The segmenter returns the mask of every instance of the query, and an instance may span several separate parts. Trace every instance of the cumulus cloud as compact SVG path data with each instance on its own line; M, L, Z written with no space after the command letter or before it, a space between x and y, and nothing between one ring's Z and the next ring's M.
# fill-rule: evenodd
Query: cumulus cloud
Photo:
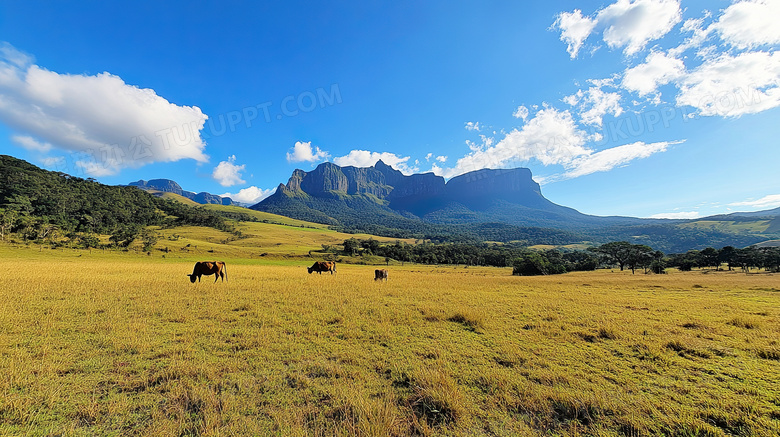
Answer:
M638 93L641 96L656 93L659 86L667 84L683 76L685 70L685 66L682 60L676 58L660 52L653 52L647 56L644 63L628 69L623 75L622 84L625 89Z
M780 3L776 0L745 0L736 2L727 8L716 23L712 27L721 37L725 41L731 45L742 49L774 44L780 44L780 26L778 26L778 18L780 18Z
M136 168L152 162L167 162L190 159L205 163L209 158L204 154L205 143L199 135L208 117L197 107L176 105L157 95L155 91L127 84L119 77L106 72L95 75L75 75L53 72L34 64L31 56L22 53L5 42L0 48L0 119L14 130L22 132L38 144L48 144L59 149L89 155L93 158L81 160L80 168L92 176L114 174L126 167Z
M241 179L241 172L245 170L245 165L236 165L235 163L236 157L233 155L228 158L228 161L222 161L213 169L212 177L221 185L227 187L245 183L245 181Z
M772 195L768 195L756 200L750 200L728 204L731 206L747 206L762 209L766 209L780 207L780 194L776 194Z
M605 172L626 164L633 160L645 158L657 153L666 151L669 145L682 143L680 142L660 142L647 144L643 142L637 142L586 154L576 158L564 164L567 171L562 175L564 179L569 179L579 177L598 172Z
M251 186L240 190L236 193L224 193L219 196L224 197L229 197L235 201L247 204L255 204L275 193L276 188L264 190L255 186Z
M685 105L697 108L699 115L710 116L735 117L745 114L757 113L780 105L780 52L749 52L734 56L725 54L703 63L678 81L680 91L676 99L678 105Z
M553 165L560 165L565 169L564 173L537 179L541 183L545 183L584 176L598 172L604 172L627 164L632 161L666 151L670 145L681 143L683 141L649 143L637 142L597 151L585 146L589 138L586 132L578 128L573 117L569 111L562 111L549 107L545 107L521 129L513 130L494 145L490 139L484 137L481 146L469 142L472 152L459 160L453 168L443 168L434 164L431 171L438 175L449 178L471 171L486 168L502 168L533 159L546 166Z
M480 131L480 127L479 122L466 122L465 124L465 128L470 131Z
M623 109L620 103L621 97L619 93L603 91L600 86L594 86L584 91L580 90L576 93L564 98L564 102L579 109L579 115L582 122L588 125L592 125L601 126L603 121L603 115L610 114L616 117L623 113Z
M596 25L596 20L583 16L581 10L576 9L572 12L564 12L559 14L554 22L553 27L561 30L560 40L567 44L567 51L572 58L576 58L580 49L587 38L591 33Z
M334 158L333 163L340 166L371 167L381 159L385 163L407 175L414 173L419 170L416 166L409 164L410 156L400 157L393 153L387 152L373 152L365 150L352 150L347 155Z
M28 136L15 135L10 138L14 143L27 150L42 153L46 153L52 149L52 145L49 143L42 143L38 141L32 137Z
M682 13L679 0L619 0L596 12L593 17L584 17L579 9L572 12L564 12L558 15L552 27L561 31L561 40L567 44L567 51L572 58L576 57L585 40L596 28L603 29L602 36L604 42L611 48L624 48L625 55L632 55L644 49L648 43L661 38L671 31L682 19Z
M682 19L682 13L679 0L619 0L598 12L597 19L600 25L607 26L603 32L603 39L610 48L616 48L625 47L624 51L625 55L632 55L640 51L651 41L660 39L672 30Z
M661 213L652 215L648 218L663 219L695 219L700 217L700 213L696 211L691 211L687 212L681 212Z
M510 164L535 159L545 165L569 163L573 158L590 153L584 146L587 136L585 132L578 128L570 112L547 107L540 111L520 129L515 129L493 146L492 139L484 138L481 146L469 142L472 152L458 160L454 168L438 170L441 175L449 177L484 168L501 168Z
M291 151L286 154L287 161L291 163L296 162L315 162L327 159L331 155L317 147L312 148L311 142L302 142L298 141L291 149Z
M529 111L527 107L520 105L522 106L518 106L516 110L512 114L514 118L519 118L525 121L529 115Z

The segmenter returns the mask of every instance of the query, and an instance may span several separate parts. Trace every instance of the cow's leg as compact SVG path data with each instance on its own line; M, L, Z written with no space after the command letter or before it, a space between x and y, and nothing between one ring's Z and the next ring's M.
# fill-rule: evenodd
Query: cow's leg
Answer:
M220 275L219 273L215 273L215 284L219 279Z

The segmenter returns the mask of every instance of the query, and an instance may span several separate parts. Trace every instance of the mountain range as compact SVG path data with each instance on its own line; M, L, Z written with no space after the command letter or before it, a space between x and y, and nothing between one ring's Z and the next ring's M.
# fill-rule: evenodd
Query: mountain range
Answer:
M539 184L534 181L528 168L502 169L480 169L447 180L432 173L406 175L379 160L373 167L341 167L327 161L308 173L299 169L294 171L287 184L280 184L274 194L250 208L270 212L311 209L310 214L315 216L329 208L321 208L321 200L347 200L368 202L373 210L379 209L387 213L431 223L449 225L471 223L498 222L512 225L548 227L570 230L617 225L659 223L668 221L655 219L639 219L627 217L602 217L583 214L574 209L553 203L543 196ZM344 224L353 222L352 212L336 211L334 215L320 218L326 223L338 222Z
M149 192L165 192L177 194L201 204L210 204L233 205L237 204L229 197L223 197L205 192L196 193L184 190L177 182L169 179L153 179L151 180L141 180L129 183L128 185L137 187Z
M275 193L249 208L305 220L328 224L354 231L363 231L394 236L453 234L469 235L478 239L494 241L539 241L541 235L547 235L547 244L624 240L659 248L664 251L723 245L749 245L780 236L780 209L761 212L724 215L694 220L649 219L613 216L606 217L583 214L574 209L553 203L544 197L530 170L525 168L476 170L447 180L432 173L406 175L379 160L373 167L340 166L326 161L310 171L296 169L286 184L280 184ZM751 221L752 226L731 226L746 220ZM703 225L714 221L720 223Z

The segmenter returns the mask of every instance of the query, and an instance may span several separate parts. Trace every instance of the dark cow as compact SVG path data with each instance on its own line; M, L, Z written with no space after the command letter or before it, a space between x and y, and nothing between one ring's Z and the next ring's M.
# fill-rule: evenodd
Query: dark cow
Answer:
M225 262L219 261L204 261L202 262L196 262L192 274L187 274L190 278L191 283L195 283L196 277L200 283L201 275L215 275L215 284L219 278L222 278L223 283L227 277L226 266Z
M388 271L385 269L376 269L375 272L375 281L379 280L383 280L387 281L388 279Z
M323 272L329 272L333 275L336 271L336 266L335 262L331 261L317 261L312 266L307 268L309 275L313 272L317 272L320 274Z

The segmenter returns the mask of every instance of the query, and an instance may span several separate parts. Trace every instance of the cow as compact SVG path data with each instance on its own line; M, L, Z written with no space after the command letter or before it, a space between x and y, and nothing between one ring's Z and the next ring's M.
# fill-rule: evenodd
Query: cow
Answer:
M387 281L388 279L388 271L385 269L376 269L375 272L375 281L379 280L383 280Z
M333 275L336 271L336 266L335 262L331 261L316 261L312 266L307 268L309 275L313 272L317 272L320 274L323 272L329 272Z
M191 283L195 283L196 277L200 283L201 275L215 275L215 284L220 277L224 283L227 278L226 263L221 261L202 261L200 262L196 262L192 274L187 274L190 278Z

